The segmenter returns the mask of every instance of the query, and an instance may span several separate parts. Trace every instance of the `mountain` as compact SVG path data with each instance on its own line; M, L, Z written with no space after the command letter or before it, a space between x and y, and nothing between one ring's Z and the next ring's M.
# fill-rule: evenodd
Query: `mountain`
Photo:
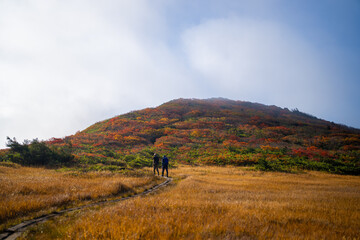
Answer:
M72 144L77 161L86 163L132 165L132 166L151 165L151 157L154 152L168 156L175 162L195 164L238 165L258 165L262 168L270 170L313 169L344 173L356 173L360 168L360 130L322 120L308 114L295 110L242 101L235 101L221 98L205 99L179 99L171 101L154 108L148 108L132 112L99 122L76 134L62 139L53 139L48 143L56 145Z

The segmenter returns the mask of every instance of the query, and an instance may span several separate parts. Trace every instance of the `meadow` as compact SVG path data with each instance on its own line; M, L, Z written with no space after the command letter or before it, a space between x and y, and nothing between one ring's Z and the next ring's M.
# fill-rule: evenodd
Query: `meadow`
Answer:
M146 173L140 174L138 171L139 176L131 176L131 174L114 173L109 171L95 172L65 171L59 171L42 168L22 167L13 164L6 167L0 165L0 230L26 219L57 210L72 206L76 206L103 199L117 197L123 194L132 194L137 191L161 181Z
M42 224L29 230L22 238L26 239L360 239L360 178L356 176L335 175L319 172L306 172L297 174L273 172L263 172L241 167L198 167L180 166L170 172L174 180L172 185L162 190L158 194L137 198L100 208L94 208L69 214Z

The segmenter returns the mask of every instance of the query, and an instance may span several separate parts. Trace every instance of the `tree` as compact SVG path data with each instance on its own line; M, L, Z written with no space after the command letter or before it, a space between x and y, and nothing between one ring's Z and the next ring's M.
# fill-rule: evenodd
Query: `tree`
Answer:
M8 155L8 159L14 162L26 165L57 165L67 163L71 161L75 157L71 153L71 149L66 148L54 148L56 147L51 148L47 146L45 142L35 139L31 141L25 140L23 144L18 143L15 138L11 139L8 136L6 146L10 148L10 152Z

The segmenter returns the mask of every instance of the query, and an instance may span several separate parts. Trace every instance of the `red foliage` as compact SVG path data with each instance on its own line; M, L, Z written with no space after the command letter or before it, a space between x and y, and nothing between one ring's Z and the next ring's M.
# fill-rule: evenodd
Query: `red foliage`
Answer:
M166 151L170 151L182 159L189 159L191 152L204 161L217 163L220 159L229 162L244 162L239 149L253 148L272 154L286 147L287 154L294 156L302 156L314 159L334 158L349 151L356 151L360 149L360 132L308 116L298 111L291 111L273 106L268 106L246 102L225 100L225 99L193 100L180 99L162 105L156 108L148 108L140 111L136 111L97 123L84 130L64 139L54 138L49 140L49 144L64 144L69 141L76 150L76 154L80 155L84 152L100 152L105 149L109 149L120 154L136 153L147 147L154 147ZM257 162L257 152L251 152L251 161ZM233 151L230 155L229 151Z

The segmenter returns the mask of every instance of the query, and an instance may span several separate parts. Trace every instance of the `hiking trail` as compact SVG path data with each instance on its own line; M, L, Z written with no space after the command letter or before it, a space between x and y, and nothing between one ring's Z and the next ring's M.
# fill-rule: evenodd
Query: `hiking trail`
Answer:
M65 213L71 212L82 209L102 205L123 201L133 198L145 195L152 193L156 191L160 188L167 186L171 181L172 183L172 178L163 177L167 180L159 184L153 186L147 189L142 192L135 194L131 196L110 200L104 200L77 207L65 209L60 211L56 211L28 220L22 222L16 225L11 227L4 230L0 233L0 240L13 240L19 237L30 227L35 225L46 221L57 216L61 215Z

